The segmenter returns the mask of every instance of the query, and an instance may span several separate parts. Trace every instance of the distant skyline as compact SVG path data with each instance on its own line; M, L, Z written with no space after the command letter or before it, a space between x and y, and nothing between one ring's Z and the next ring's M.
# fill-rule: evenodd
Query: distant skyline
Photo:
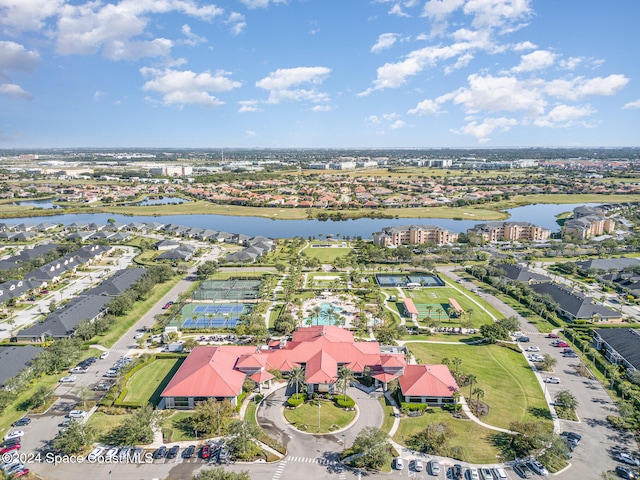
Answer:
M637 0L602 1L588 0L233 0L214 2L200 0L0 0L0 148L96 147L259 148L451 148L640 146L640 67L636 27L640 4Z

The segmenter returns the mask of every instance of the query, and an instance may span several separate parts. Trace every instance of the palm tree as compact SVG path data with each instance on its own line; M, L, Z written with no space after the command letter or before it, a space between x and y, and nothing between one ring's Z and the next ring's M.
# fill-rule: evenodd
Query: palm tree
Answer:
M458 357L454 357L452 361L450 362L454 365L455 369L455 377L457 378L458 373L458 369L461 364L463 361L462 359Z
M469 374L467 377L468 380L470 385L470 390L469 401L471 401L472 397L473 387L474 383L478 380L476 376L472 374Z
M454 403L454 413L457 413L458 409L457 410L457 405L460 398L460 392L459 390L455 390L452 392L452 396Z
M322 310L320 306L317 305L312 308L313 317L314 316L316 320L316 325L319 325L319 320Z
M340 366L337 373L337 380L336 382L342 391L344 395L344 399L346 402L346 392L351 382L356 378L352 370L345 366Z
M300 367L296 367L291 370L289 377L288 386L294 385L296 393L296 399L298 399L298 393L299 385L304 382L306 374L305 369Z
M334 306L329 306L327 309L326 313L327 319L328 324L332 325L337 317L338 316L337 311Z
M473 308L469 308L467 312L468 316L469 323L471 323L472 313L474 312Z
M476 415L477 415L479 410L479 406L480 398L483 398L485 393L481 388L477 388L473 390L473 394L477 397L476 400Z

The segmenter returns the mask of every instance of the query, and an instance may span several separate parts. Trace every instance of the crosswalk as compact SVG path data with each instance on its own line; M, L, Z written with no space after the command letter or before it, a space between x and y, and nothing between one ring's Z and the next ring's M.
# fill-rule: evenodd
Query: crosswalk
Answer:
M340 468L335 468L334 472L338 474L338 480L346 480L346 474L339 461L326 459L326 458L305 457L293 456L287 456L280 461L278 466L273 475L272 480L280 480L289 461L291 462L317 464L323 466L340 466Z

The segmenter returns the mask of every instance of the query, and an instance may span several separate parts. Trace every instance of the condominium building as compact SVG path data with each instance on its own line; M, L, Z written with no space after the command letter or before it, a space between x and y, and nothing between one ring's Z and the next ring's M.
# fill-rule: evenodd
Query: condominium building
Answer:
M527 222L512 222L508 221L504 222L494 222L478 224L466 232L480 235L484 241L492 242L501 241L532 241L549 239L550 234L550 230Z
M438 226L432 225L408 225L404 226L394 226L385 228L380 232L374 232L373 237L374 245L385 246L416 245L430 243L440 245L453 243L457 242L458 234Z
M585 240L592 237L602 235L608 232L613 232L615 229L615 223L612 219L605 217L601 209L584 206L573 209L574 216L573 219L566 220L563 226L562 233L563 238L566 236L581 240Z

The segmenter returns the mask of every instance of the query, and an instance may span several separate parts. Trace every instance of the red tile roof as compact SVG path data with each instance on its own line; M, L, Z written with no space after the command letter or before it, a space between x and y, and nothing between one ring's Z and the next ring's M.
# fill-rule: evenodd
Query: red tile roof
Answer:
M321 350L308 360L305 371L306 375L305 382L313 384L329 384L334 382L337 377L337 362L330 354L323 350Z
M451 397L453 391L458 390L457 384L446 365L406 365L404 373L399 379L401 390L404 396L447 397Z

